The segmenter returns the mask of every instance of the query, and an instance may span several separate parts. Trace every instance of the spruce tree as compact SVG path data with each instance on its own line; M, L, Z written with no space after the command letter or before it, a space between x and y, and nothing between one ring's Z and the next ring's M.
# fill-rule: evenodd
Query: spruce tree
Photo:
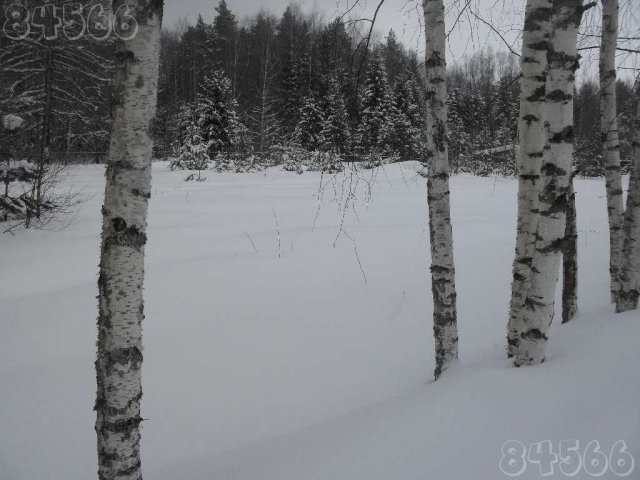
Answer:
M238 34L237 21L234 14L230 11L225 0L221 0L215 9L217 14L212 25L209 43L213 55L214 65L217 69L221 71L230 79L232 91L235 92L237 71L237 44Z
M328 91L326 97L324 108L324 120L322 124L322 128L321 135L323 143L323 149L337 153L345 153L349 150L351 140L345 101L341 86L335 72L330 75L328 83Z
M294 142L301 147L309 151L315 151L320 149L326 143L321 133L323 133L324 119L322 112L314 95L310 95L305 99L304 104L298 118L299 120L295 129L293 137Z
M237 144L240 127L236 112L237 108L237 103L232 94L230 81L222 73L213 70L205 79L201 87L198 105L198 124L203 140L208 143L208 154L213 157L220 152L227 152L234 148Z
M385 69L380 55L375 55L371 60L367 70L363 93L361 99L362 114L360 123L357 130L358 147L361 153L367 154L373 151L382 152L391 150L392 137L394 128L394 122L397 118L397 111L394 107Z
M406 76L399 80L394 89L393 95L393 99L395 110L395 116L393 119L393 124L392 149L398 153L401 159L405 160L414 159L418 159L420 148L422 127L423 127L422 111L419 104L419 99L415 97L417 89L412 78Z

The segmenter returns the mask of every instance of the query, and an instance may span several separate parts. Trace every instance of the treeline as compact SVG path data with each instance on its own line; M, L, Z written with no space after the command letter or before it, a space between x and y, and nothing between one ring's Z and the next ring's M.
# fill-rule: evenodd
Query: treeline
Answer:
M215 20L207 25L200 16L195 24L180 31L171 30L163 32L162 43L158 111L155 136L157 156L169 156L174 152L192 112L211 94L211 82L219 83L212 72L221 73L226 79L237 110L236 143L227 147L244 148L261 155L274 147L295 145L306 150L329 150L346 154L368 154L373 151L402 158L415 158L419 153L424 100L421 67L416 53L405 50L392 30L381 43L367 50L365 37L339 19L326 23L290 5L280 18L262 12L240 23L223 0L217 5Z
M405 49L392 30L380 41L371 40L354 25L339 19L326 22L291 5L280 17L262 12L239 22L223 0L215 8L214 20L209 25L200 16L195 24L165 29L162 34L158 110L153 132L156 158L178 157L187 152L206 151L211 161L221 152L258 156L295 148L303 155L314 152L332 152L345 159L375 156L389 161L424 158L425 104L424 64L415 52ZM19 130L0 129L0 158L24 158L36 163L102 160L109 144L110 113L113 90L113 54L110 41L97 41L88 34L73 42L65 38L44 40L35 33L20 42L0 37L0 115L18 115L24 122ZM515 173L519 84L518 58L507 53L486 50L448 66L449 148L452 170L478 174ZM602 175L598 84L590 80L578 86L575 104L576 162L580 175ZM628 158L632 133L632 84L617 82L622 161Z

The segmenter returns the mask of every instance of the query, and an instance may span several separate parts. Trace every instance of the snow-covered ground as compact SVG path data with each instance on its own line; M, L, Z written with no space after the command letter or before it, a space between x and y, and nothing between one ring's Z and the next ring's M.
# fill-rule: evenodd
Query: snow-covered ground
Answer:
M155 164L147 256L145 342L143 373L143 468L146 478L157 480L463 480L508 479L499 469L503 442L514 439L526 444L550 439L556 452L561 440L579 439L581 450L596 439L606 453L621 439L640 463L640 317L637 312L615 316L608 302L607 237L604 185L601 180L577 180L580 245L580 315L571 325L553 325L547 362L539 367L513 369L503 352L515 229L516 181L497 178L454 177L452 195L459 306L461 363L434 385L425 183L408 163L378 170L369 201L365 181L358 181L355 205L344 216L344 231L334 245L343 216L336 201L348 194L349 174L326 186L318 216L320 174L299 175L272 170L258 174L208 174L206 182L184 182L185 172L169 172L164 163ZM103 182L102 167L75 167L73 180L87 198L69 226L56 232L29 231L0 236L0 480L78 480L96 477L94 417L97 270ZM519 479L543 478L532 462ZM583 468L574 478L591 478ZM565 478L556 464L553 478ZM627 478L640 478L640 466ZM608 469L601 478L618 478Z

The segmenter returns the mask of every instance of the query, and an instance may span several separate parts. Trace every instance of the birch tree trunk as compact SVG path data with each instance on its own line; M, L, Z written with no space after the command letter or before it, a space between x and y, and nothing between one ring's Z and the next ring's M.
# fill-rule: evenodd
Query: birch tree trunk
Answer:
M629 184L623 230L623 245L621 266L620 285L617 298L616 312L620 313L637 309L640 292L640 100L639 100L635 119L631 174Z
M425 57L428 107L426 116L428 168L427 184L431 254L431 272L436 360L434 376L437 380L451 362L458 359L458 342L455 279L452 230L450 208L449 171L447 140L446 74L444 4L442 0L424 0L423 4L425 20L426 40L426 48Z
M615 302L619 286L620 264L622 249L623 199L617 118L616 91L616 74L615 59L618 30L618 0L602 0L602 37L599 62L601 134L603 146L610 242L610 255L611 301Z
M563 277L562 300L562 323L566 323L574 318L578 310L577 301L578 274L577 229L577 217L573 176L571 174L568 194L567 192L566 221L565 234L563 248Z
M519 175L518 208L516 249L513 267L512 291L508 324L507 349L509 357L513 356L519 344L518 332L521 328L521 316L529 283L531 263L535 246L535 237L538 215L538 185L546 136L544 129L544 114L547 67L547 51L549 46L552 5L550 0L528 0L526 5L521 62L522 77L521 82L519 129L520 145L518 157Z
M545 113L547 128L547 146L544 153L541 171L539 198L539 213L534 254L531 265L530 282L522 315L522 323L514 360L516 366L538 364L544 361L545 357L548 330L554 315L555 292L559 274L561 256L565 233L566 205L571 173L573 149L573 91L578 59L576 44L578 29L582 13L582 0L563 0L554 3L552 21L552 35L548 53L549 69L546 85L546 100Z
M97 413L96 424L100 480L123 479L141 479L140 440L140 421L142 344L144 249L146 242L146 220L151 184L151 165L152 143L149 132L155 114L162 8L162 0L115 0L113 6L114 12L122 5L128 5L138 24L137 33L131 40L116 40L115 103L104 200L99 286L98 351L96 360L97 390L95 409Z

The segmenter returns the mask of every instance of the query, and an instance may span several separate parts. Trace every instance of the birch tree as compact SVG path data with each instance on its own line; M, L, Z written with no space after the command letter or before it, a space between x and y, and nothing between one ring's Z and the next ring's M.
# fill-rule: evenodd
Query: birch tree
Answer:
M619 282L621 252L622 248L623 194L620 161L620 151L616 101L616 69L615 64L618 30L618 0L602 0L602 37L599 62L601 135L605 168L606 190L610 243L610 255L611 301L615 303Z
M458 341L454 257L453 256L453 240L450 209L449 168L447 145L447 110L445 42L445 12L443 0L424 0L423 5L424 11L426 43L425 59L427 91L426 96L428 104L426 118L428 174L427 180L431 259L431 268L436 366L434 375L437 380L449 364L458 359Z
M99 476L100 480L122 479L141 480L140 437L140 417L142 345L144 250L146 242L146 220L151 184L151 165L152 143L150 137L151 123L155 115L162 11L162 0L114 0L113 10L117 11L120 6L128 7L138 24L137 34L129 40L117 40L115 78L116 91L104 200L99 286L98 349L96 361L97 391L95 409L97 413L96 423Z
M564 0L553 3L552 22L552 33L548 51L548 73L546 81L545 110L547 142L542 161L538 202L539 210L535 240L535 247L531 264L529 284L522 314L522 321L514 361L515 366L538 364L544 361L545 357L548 330L554 315L555 292L558 279L565 234L567 196L569 192L573 153L573 93L576 70L578 66L577 35L583 9L581 0Z
M617 298L616 312L620 313L637 309L640 292L640 102L639 100L636 113L632 157L632 164L623 229L623 241L620 282Z
M520 137L520 144L518 160L519 178L517 232L515 259L513 265L513 276L508 329L508 353L510 357L514 355L520 343L521 318L530 277L538 215L538 186L546 137L544 130L544 115L547 67L547 51L549 47L552 7L551 0L527 0L525 15L521 61L521 82L519 127Z
M578 275L578 241L577 222L576 197L574 187L573 175L572 173L567 195L566 214L566 224L562 255L563 261L562 312L562 323L566 323L574 318L578 310L577 301Z

